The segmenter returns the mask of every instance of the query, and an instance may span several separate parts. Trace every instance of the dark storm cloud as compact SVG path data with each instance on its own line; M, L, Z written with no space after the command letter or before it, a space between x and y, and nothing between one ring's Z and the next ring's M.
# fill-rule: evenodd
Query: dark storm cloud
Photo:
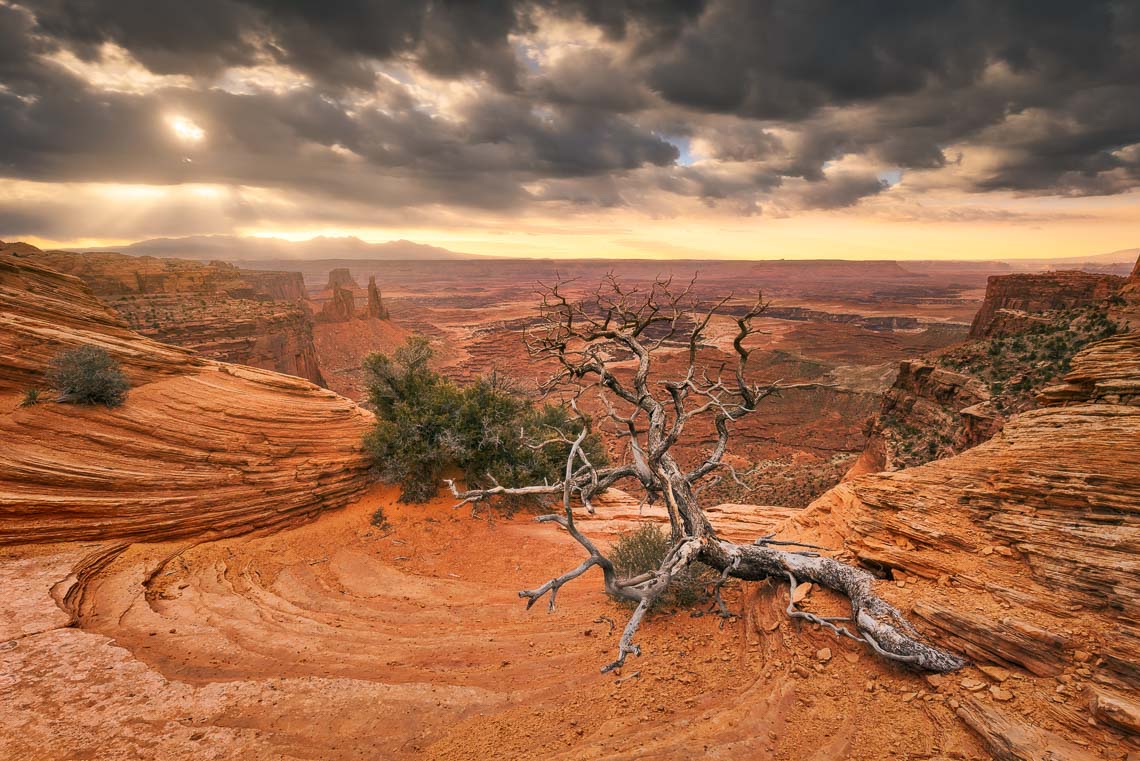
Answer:
M450 2L422 3L399 0L339 0L333 3L297 0L31 0L22 3L36 14L42 32L90 59L107 41L123 47L154 72L198 75L214 74L229 66L252 64L263 56L291 65L327 83L368 87L375 76L367 63L418 50L420 62L429 71L451 76L482 70L510 82L515 64L506 37L515 24L515 12L511 2Z
M841 208L853 205L863 198L881 193L890 186L886 181L872 175L851 174L853 175L840 175L828 181L809 184L802 194L802 200L807 207L827 209Z
M806 177L818 176L823 163L840 155L871 150L886 161L911 169L942 166L942 145L977 137L981 131L1029 108L1089 120L1057 140L1006 140L1001 145L1023 151L1022 161L978 183L981 189L1053 190L1053 183L1067 176L1094 177L1119 163L1111 152L1140 140L1140 119L1124 108L1099 108L1089 90L1104 91L1133 105L1140 97L1140 9L1135 2L950 2L946 3L722 0L669 44L652 52L647 80L667 101L701 111L796 123L816 121L818 133L809 132L795 170ZM865 109L863 124L846 120L830 126L819 114L843 105ZM1000 64L1016 81L1003 88L987 80L987 73ZM1103 182L1085 184L1093 193L1104 189ZM1095 124L1107 117L1109 126Z
M747 211L785 191L796 205L837 209L887 189L870 167L915 170L952 168L963 145L988 151L993 160L957 179L971 190L1074 194L1118 193L1140 186L1140 122L1140 6L1133 2L850 2L846 0L598 0L455 2L248 0L17 0L0 6L0 175L19 180L258 185L326 201L349 213L354 202L402 209L437 204L502 210L549 202L610 206L639 204L655 190L714 203L731 200ZM108 42L120 47L152 72L190 78L137 93L106 90L52 61L62 52L98 64ZM269 63L287 67L309 78L286 89L226 91L215 84L227 68ZM568 45L547 62L522 50L532 43L541 57L542 25L550 19L576 21L600 28L602 43ZM444 112L423 101L424 75L471 84ZM208 136L201 150L176 141L162 122L172 113L188 113ZM690 147L699 143L710 162L693 162ZM853 156L862 162L855 170L840 163Z

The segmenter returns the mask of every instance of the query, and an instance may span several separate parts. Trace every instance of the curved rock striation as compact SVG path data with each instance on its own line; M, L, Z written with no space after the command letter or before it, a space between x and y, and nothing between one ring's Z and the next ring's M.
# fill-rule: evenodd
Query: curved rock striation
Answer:
M360 442L373 417L350 401L302 379L252 368L197 359L185 350L151 341L128 329L78 278L43 269L32 256L10 251L0 255L0 385L0 544L95 539L153 540L186 537L205 539L295 522L344 504L368 483L368 463ZM125 404L115 409L50 403L17 408L18 394L25 388L42 385L45 366L60 349L87 344L102 346L121 362L133 385Z
M79 278L44 268L37 260L38 249L6 247L0 251L0 357L0 393L16 393L28 388L43 385L43 373L51 358L61 350L87 344L97 345L109 352L121 363L133 383L149 382L159 378L187 372L204 363L187 350L149 340L132 331L124 320L102 303Z
M360 442L372 416L346 399L300 379L239 366L209 363L193 372L132 389L126 404L112 410L46 403L14 411L0 419L0 438L6 443L0 457L0 544L120 538L135 541L194 537L202 540L295 522L346 503L368 482L368 463Z

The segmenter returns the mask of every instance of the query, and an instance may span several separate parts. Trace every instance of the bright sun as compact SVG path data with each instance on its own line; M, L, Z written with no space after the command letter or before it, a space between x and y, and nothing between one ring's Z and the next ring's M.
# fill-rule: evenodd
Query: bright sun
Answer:
M185 142L192 143L197 143L204 139L205 135L205 131L191 120L183 116L174 115L167 118L167 122L177 138Z

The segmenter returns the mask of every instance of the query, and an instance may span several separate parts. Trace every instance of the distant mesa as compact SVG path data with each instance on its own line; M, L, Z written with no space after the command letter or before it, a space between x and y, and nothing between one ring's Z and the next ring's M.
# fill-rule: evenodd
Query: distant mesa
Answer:
M348 268L337 268L330 271L328 282L325 289L332 291L338 288L358 289L359 287Z
M1118 292L1126 282L1125 278L1116 275L1068 270L1042 274L1014 274L990 277L983 303L973 322L970 333L972 339L1019 332L1027 328L1033 314L1076 308L1103 301Z

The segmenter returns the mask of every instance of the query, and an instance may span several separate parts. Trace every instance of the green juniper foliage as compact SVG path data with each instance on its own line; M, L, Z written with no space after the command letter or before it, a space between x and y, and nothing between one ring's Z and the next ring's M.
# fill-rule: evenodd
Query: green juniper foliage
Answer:
M435 495L448 468L460 468L469 487L478 488L499 484L509 487L556 481L565 465L570 445L559 442L538 448L531 447L560 433L573 438L579 426L561 406L535 406L496 374L461 388L432 370L429 365L433 352L426 337L413 336L390 356L374 352L363 361L368 399L377 415L377 425L366 435L365 445L385 480L401 485L401 501L422 503ZM598 466L606 462L599 439L591 435L583 446L588 457Z
M83 346L64 351L54 356L47 374L47 382L58 394L58 401L88 405L103 404L111 408L122 404L129 389L129 382L117 362L105 349L93 346Z

